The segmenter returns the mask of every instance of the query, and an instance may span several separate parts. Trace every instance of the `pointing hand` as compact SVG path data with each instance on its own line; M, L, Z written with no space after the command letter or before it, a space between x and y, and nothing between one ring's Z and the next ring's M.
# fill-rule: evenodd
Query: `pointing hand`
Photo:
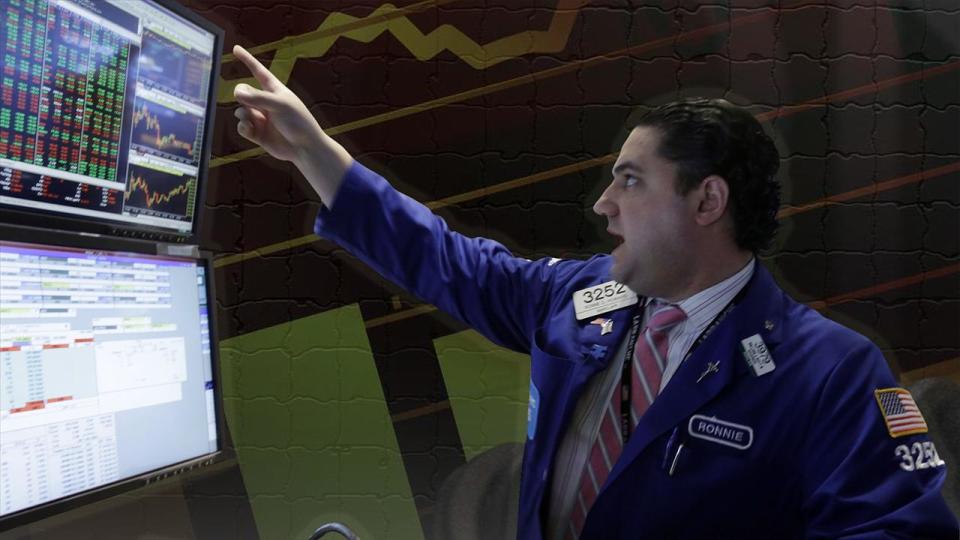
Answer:
M261 147L274 158L293 162L320 197L324 204L330 207L346 172L354 160L343 147L326 134L300 98L278 79L261 63L242 47L235 45L233 49L234 56L248 68L261 87L257 89L245 84L237 85L233 92L240 106L234 114L238 119L237 131L240 135Z

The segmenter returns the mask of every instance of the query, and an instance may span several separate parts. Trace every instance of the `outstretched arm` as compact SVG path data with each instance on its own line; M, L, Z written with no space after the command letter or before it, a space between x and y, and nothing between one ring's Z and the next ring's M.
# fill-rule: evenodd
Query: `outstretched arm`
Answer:
M324 203L316 223L315 232L338 243L386 278L456 317L497 343L518 351L528 351L534 330L540 322L557 283L562 283L581 266L577 261L544 260L533 262L513 256L506 247L489 239L469 238L448 229L445 223L422 204L396 191L382 178L353 160L343 147L326 134L300 99L242 47L234 46L234 53L251 71L263 89L238 84L235 94L241 107L237 109L238 131L242 136L259 145L274 158L294 162Z

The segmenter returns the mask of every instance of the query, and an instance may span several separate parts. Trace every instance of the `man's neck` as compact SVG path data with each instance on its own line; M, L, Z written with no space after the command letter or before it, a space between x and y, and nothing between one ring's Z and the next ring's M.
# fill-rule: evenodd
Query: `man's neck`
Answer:
M676 304L729 278L744 268L754 256L752 252L746 251L737 251L728 257L709 259L714 262L699 267L700 271L691 276L687 283L680 292L662 300L666 302Z

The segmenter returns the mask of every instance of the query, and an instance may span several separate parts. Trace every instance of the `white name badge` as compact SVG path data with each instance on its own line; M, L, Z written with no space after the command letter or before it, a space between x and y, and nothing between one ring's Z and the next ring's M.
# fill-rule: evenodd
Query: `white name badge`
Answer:
M592 317L618 309L636 304L638 300L638 295L624 285L613 280L576 291L573 295L574 306L577 320L581 320Z
M775 363L765 343L759 335L759 333L741 340L741 348L745 359L757 377L771 372L775 369Z

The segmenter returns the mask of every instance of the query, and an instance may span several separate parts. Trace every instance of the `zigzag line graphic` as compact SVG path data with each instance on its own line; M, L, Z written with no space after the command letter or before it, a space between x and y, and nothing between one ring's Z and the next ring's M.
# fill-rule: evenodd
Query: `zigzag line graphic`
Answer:
M441 25L428 34L422 33L405 15L412 11L409 7L400 9L390 4L383 4L366 17L358 18L339 12L331 13L315 31L257 47L253 52L257 53L277 49L268 69L284 83L288 81L297 59L322 57L341 36L367 44L388 31L420 61L427 61L446 49L477 70L486 69L506 60L528 54L558 52L565 48L580 8L590 0L559 0L548 29L544 31L525 31L481 45L451 25ZM221 78L218 103L234 102L233 89L237 84L244 83L256 86L254 78L248 78L226 80ZM416 4L417 9L426 5L439 5L441 1ZM232 55L226 55L223 62L233 61Z

